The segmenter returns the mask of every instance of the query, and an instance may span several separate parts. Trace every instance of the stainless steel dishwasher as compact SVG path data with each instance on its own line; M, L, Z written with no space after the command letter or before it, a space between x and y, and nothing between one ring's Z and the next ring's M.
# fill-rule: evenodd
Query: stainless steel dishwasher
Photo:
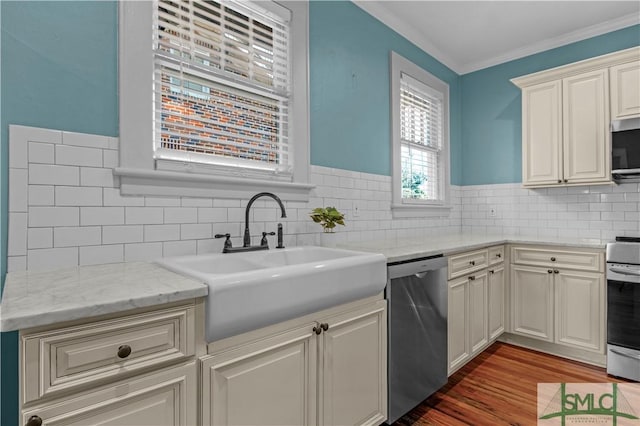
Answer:
M447 383L447 312L448 308L447 287L447 258L442 255L388 264L388 281L386 292L388 307L388 424L394 422Z

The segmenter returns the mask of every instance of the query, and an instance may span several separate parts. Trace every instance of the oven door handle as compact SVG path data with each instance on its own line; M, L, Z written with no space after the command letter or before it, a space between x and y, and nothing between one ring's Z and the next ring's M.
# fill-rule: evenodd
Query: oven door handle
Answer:
M610 351L618 355L619 355L633 359L640 360L640 355L632 354L627 353L616 350L617 349L610 348Z
M640 276L640 271L631 271L621 268L611 267L608 269L612 272L614 272L623 275L636 276Z

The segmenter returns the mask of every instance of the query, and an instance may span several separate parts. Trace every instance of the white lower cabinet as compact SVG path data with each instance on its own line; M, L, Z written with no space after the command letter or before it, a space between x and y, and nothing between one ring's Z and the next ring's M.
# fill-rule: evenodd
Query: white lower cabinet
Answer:
M195 425L197 421L197 405L196 388L197 378L195 360L185 365L143 375L89 392L84 392L72 398L65 398L58 402L23 410L22 415L24 425L37 424L52 426L79 426L102 425L125 426L137 425L170 426L186 426Z
M518 257L517 250L534 250L527 247L512 247L512 257L516 262L537 264L546 257L548 266L533 266L518 264L511 264L511 333L577 349L600 353L604 353L605 329L605 281L603 272L584 271L584 267L577 265L590 264L595 271L604 271L601 252L576 252L569 253L576 259L584 258L584 262L576 262L575 266L568 267L560 262L568 252L555 249L535 248L537 252L544 254L535 259L525 256Z
M304 320L293 328L280 332L268 331L263 336L254 333L251 340L225 349L202 358L202 425L316 425L374 425L382 423L386 417L386 301L380 300L373 303L324 317L319 313L317 321Z
M484 258L489 258L488 267L486 262L476 262L474 271L464 276L448 280L448 374L450 375L461 367L486 348L490 343L498 338L505 330L505 304L504 295L505 287L504 264L504 246L496 246L488 249L487 257L487 249L451 256L449 261L468 257L472 253L484 252Z

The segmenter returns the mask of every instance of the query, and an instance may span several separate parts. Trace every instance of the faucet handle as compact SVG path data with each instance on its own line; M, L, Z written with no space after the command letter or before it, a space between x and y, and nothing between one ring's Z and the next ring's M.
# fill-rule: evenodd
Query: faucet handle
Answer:
M262 238L260 244L262 246L268 246L267 234L272 236L277 234L274 232L262 232Z
M221 238L226 238L225 242L224 243L224 249L232 248L232 243L230 239L230 234L228 233L224 234L215 234L214 238L218 239Z

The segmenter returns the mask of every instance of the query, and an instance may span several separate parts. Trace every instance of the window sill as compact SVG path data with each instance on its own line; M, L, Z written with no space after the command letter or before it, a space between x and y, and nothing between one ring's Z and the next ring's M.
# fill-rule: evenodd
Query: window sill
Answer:
M248 199L256 193L264 191L276 193L283 201L308 201L310 191L316 186L305 183L295 183L241 178L191 173L127 168L115 168L113 173L120 178L120 191L122 195L178 196L224 198L233 199Z
M445 205L422 205L400 204L392 204L391 207L393 218L414 218L437 217L448 217L452 208L451 206Z

